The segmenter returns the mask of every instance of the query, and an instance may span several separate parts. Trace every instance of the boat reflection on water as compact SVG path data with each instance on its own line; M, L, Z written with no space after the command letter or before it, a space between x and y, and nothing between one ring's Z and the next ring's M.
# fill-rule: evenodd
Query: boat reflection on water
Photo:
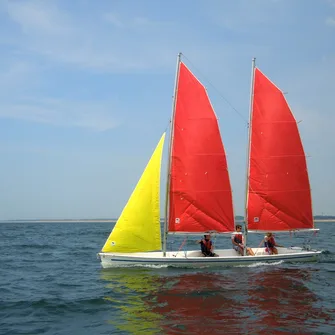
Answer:
M168 334L176 334L182 331L191 334L198 334L210 331L211 334L221 334L238 330L240 327L233 312L235 310L241 310L243 303L234 276L211 272L185 273L175 278L175 283L170 289L166 283L157 295L157 305L151 305L152 311L165 316L163 326ZM168 281L168 277L163 280Z
M256 317L252 323L247 326L246 330L260 334L269 334L269 329L274 334L315 334L316 328L320 326L320 320L331 321L331 314L318 305L318 297L308 287L312 286L311 277L319 270L313 269L277 268L262 273L258 276L249 276L250 288L248 294L248 307L253 310Z
M132 269L122 268L102 271L101 276L107 283L108 294L105 299L111 303L110 307L114 317L108 322L120 330L132 334L177 334L181 332L189 334L198 334L209 331L213 334L269 334L315 334L311 332L316 325L320 325L320 318L325 320L330 319L331 315L317 307L317 298L308 287L312 271L317 271L311 269L277 268L270 266L256 268L234 268L217 271L211 271L204 269L197 272L187 270L167 269Z
M115 269L101 270L101 279L107 282L106 288L108 292L107 296L105 297L106 301L110 302L112 317L108 322L116 328L129 334L144 334L151 335L159 333L162 329L160 326L163 316L148 309L148 301L153 298L159 289L159 276L147 269L135 268L113 268Z

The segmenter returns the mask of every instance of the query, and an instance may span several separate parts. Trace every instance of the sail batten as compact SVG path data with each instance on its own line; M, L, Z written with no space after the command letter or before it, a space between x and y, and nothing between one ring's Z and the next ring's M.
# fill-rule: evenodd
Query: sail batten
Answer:
M190 71L182 61L179 68L173 124L169 198L169 213L168 232L195 232L214 231L221 232L234 231L234 218L231 189L226 158L216 115L208 97L206 89L202 84Z
M160 209L160 201L159 197L160 189L160 177L162 154L165 136L165 132L161 138L144 171L113 229L104 246L101 252L138 252L155 251L161 249Z
M306 159L297 123L289 107L283 94L257 67L255 73L252 109L249 164L249 179L247 213L249 230L264 231L288 231L302 229L310 229L314 227L312 211L310 187Z

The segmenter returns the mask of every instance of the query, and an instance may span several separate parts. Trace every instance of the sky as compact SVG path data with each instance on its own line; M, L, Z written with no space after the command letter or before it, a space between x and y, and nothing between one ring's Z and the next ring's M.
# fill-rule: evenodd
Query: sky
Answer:
M245 192L247 129L252 57L256 57L256 66L283 90L297 120L308 159L314 214L335 214L334 188L335 136L335 1L331 0L168 0L99 0L57 0L40 1L0 0L0 219L114 218L119 216L161 135L167 128L171 114L173 89L177 54L181 51L185 56L184 61L206 87L219 120L222 138L226 151L233 193L235 214L243 215ZM161 201L164 208L167 150L165 146L162 172Z

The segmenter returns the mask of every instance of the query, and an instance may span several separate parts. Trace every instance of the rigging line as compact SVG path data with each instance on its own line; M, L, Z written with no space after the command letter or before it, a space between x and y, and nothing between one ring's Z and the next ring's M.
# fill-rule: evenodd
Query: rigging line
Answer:
M168 122L167 122L165 127L164 128L164 132L167 132L169 128L171 123L171 119L169 118Z
M185 58L192 66L208 83L218 94L228 105L234 111L235 111L246 124L247 125L249 125L249 123L247 119L230 103L216 87L210 81L192 62L183 54L183 58Z
M167 132L170 126L171 121L169 120L167 124L166 123L165 132Z
M176 254L172 256L176 257L184 245L187 241L188 239L188 237L187 234L184 240L178 250Z

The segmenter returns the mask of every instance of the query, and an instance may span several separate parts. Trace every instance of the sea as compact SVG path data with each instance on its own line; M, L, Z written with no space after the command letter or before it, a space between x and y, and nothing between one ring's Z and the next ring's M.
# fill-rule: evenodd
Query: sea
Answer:
M114 224L110 222L1 222L0 227L0 335L33 334L63 335L110 334L264 334L335 334L335 222L316 223L321 232L300 235L276 234L277 243L287 246L304 244L323 251L317 262L308 263L291 263L279 262L272 264L257 263L253 265L224 268L208 268L188 269L152 266L103 269L97 257ZM197 237L189 237L182 247L184 236L172 237L168 240L169 249L192 249L200 247L195 243ZM215 247L231 247L229 237L214 237ZM253 246L257 246L264 236L250 233L249 240Z

